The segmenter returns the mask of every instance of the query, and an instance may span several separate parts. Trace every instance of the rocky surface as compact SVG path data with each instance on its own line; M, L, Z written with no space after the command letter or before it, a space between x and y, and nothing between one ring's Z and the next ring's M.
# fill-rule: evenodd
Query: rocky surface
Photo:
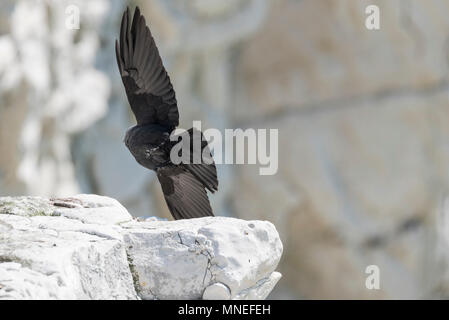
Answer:
M220 191L211 198L215 213L247 219L266 219L273 222L281 235L285 247L280 269L284 278L273 291L273 297L300 298L449 298L449 261L446 231L441 230L440 219L449 214L441 205L449 195L449 69L448 58L449 2L445 0L338 0L269 0L206 0L137 0L149 23L176 91L183 127L190 126L193 119L202 119L204 127L227 128L279 128L279 172L274 176L261 177L253 166L218 166ZM78 192L104 194L115 198L137 217L151 212L163 217L169 216L156 176L137 165L122 143L124 131L134 123L115 64L113 47L126 1L90 0L57 1L1 0L0 14L0 195L32 194L67 196ZM81 30L64 29L64 6L78 4L81 14ZM364 269L373 263L381 269L381 290L366 290ZM365 28L365 8L373 3L380 8L380 30L370 31ZM226 290L217 284L206 291L226 296Z
M282 245L275 227L267 221L247 221L233 218L215 217L176 221L160 221L156 218L144 220L132 218L125 208L114 199L93 195L80 195L69 198L11 197L0 198L0 299L265 299L281 276L275 270L282 254Z

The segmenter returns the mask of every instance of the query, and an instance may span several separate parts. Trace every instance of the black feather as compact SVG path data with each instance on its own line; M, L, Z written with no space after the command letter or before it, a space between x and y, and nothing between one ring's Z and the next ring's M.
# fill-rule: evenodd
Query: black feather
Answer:
M212 192L216 191L218 187L217 174L215 164L185 164L175 165L171 163L169 155L173 145L169 138L169 133L179 124L179 114L175 92L163 64L150 29L146 25L145 19L137 6L131 20L128 7L123 15L120 28L120 37L116 43L115 50L118 67L125 88L129 103L137 121L137 125L128 130L125 137L125 143L139 164L149 169L156 171L169 209L174 219L194 218L208 216L213 216L206 189ZM202 151L206 148L210 155L207 143L202 143ZM193 133L193 129L188 130Z

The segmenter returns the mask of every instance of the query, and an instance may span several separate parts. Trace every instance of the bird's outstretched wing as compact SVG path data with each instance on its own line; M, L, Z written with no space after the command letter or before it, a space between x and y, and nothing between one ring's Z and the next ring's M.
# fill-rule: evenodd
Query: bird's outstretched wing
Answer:
M192 173L181 166L173 166L162 167L157 170L157 175L162 187L163 193L169 209L175 220L181 219L196 218L208 216L214 216L212 211L204 185L199 180L194 177Z
M179 124L179 117L176 98L170 79L164 67L154 40L150 31L146 25L145 18L141 15L138 7L136 7L131 24L129 17L129 8L124 12L121 23L120 37L120 41L116 41L116 56L119 69L126 91L129 102L138 124L159 124L166 127L171 130Z
M185 134L190 140L190 156L188 162L183 164L187 170L191 172L207 189L213 193L218 190L218 183L216 167L207 142L202 132L194 128L192 128L178 135L179 138ZM197 150L193 147L197 144L202 147ZM208 157L209 162L207 163L204 162L204 157ZM195 158L199 159L202 163L196 163ZM178 142L180 140L175 137L174 141ZM179 151L182 155L183 150ZM196 138L198 141L194 141Z

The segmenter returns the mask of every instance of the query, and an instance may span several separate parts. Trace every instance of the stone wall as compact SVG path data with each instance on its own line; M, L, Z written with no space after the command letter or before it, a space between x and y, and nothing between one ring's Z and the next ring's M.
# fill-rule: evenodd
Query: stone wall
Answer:
M235 184L239 187L232 200L238 216L246 218L256 217L268 219L276 224L285 242L286 253L283 263L286 291L307 298L415 298L447 296L447 284L441 279L445 256L440 253L438 226L442 200L447 194L449 178L449 105L447 29L449 23L443 13L449 11L449 3L441 1L278 1L273 7L266 22L259 32L242 46L236 69L236 90L240 94L233 107L234 123L244 127L267 127L280 129L279 173L273 177L259 176L256 170L243 167L237 169ZM369 31L364 26L364 8L373 2L380 7L380 31ZM381 272L381 291L365 289L365 267L372 264L378 265Z

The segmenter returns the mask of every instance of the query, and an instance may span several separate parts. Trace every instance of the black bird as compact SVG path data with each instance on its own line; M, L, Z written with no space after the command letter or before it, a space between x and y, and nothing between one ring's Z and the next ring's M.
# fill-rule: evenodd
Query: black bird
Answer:
M139 164L156 172L169 209L174 219L194 218L213 215L207 194L206 189L212 192L218 191L218 183L216 169L214 162L202 162L196 165L187 160L175 166L170 159L170 151L178 141L171 141L169 137L171 133L179 123L179 117L175 93L169 77L164 67L153 37L137 6L131 23L128 7L122 16L120 35L120 41L116 40L116 55L119 71L125 88L129 103L137 121L137 125L127 130L124 141L126 145ZM206 141L200 132L202 153L211 155ZM192 140L195 129L188 130ZM191 152L190 159L194 156Z

